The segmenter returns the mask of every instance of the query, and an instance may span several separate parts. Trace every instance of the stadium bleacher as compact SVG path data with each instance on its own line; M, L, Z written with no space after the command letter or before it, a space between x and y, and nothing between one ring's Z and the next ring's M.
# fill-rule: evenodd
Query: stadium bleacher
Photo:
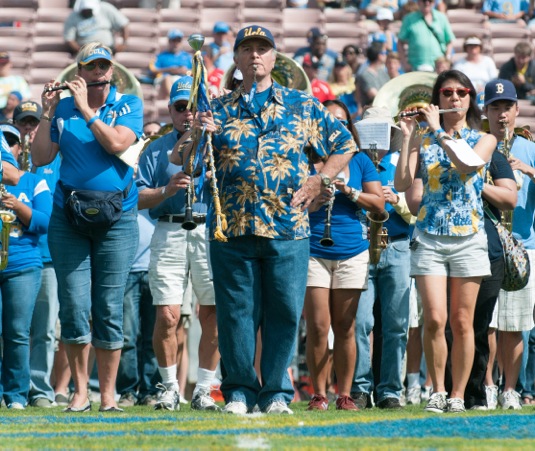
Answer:
M369 33L375 31L368 21L360 20L358 13L342 9L324 9L314 8L302 9L286 8L286 0L181 0L179 9L156 9L152 10L139 8L139 0L106 0L120 9L131 20L127 51L116 54L117 60L136 74L141 73L148 63L166 45L169 28L180 28L186 35L201 31L206 37L206 43L210 42L213 23L220 20L228 22L235 30L247 24L258 23L269 27L275 36L280 50L291 56L296 49L306 44L306 33L312 26L322 27L329 36L329 47L339 51L345 44L352 43L363 47L367 46ZM25 75L36 97L41 93L43 82L61 71L63 64L67 65L72 60L62 39L63 24L70 11L69 0L0 0L0 37L6 50L10 51L14 65L12 72ZM484 42L484 52L494 58L498 67L512 56L513 46L520 40L532 41L533 37L529 29L505 24L490 24L480 12L480 0L446 0L449 7L447 14L457 38L454 44L457 58L462 56L462 42L468 34L478 34ZM152 105L157 96L152 85L143 85L144 100L147 106L147 120L166 120L159 115L167 113L160 105ZM522 123L527 123L535 130L534 109L526 109L526 114L521 113ZM399 21L392 24L392 29L399 30ZM190 50L185 39L183 49Z

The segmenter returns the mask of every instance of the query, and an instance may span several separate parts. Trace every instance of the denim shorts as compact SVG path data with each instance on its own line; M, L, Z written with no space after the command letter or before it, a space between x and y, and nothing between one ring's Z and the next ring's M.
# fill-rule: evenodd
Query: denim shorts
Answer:
M139 241L137 217L137 207L122 213L122 218L109 229L101 230L78 231L70 225L61 207L54 204L49 226L48 243L58 282L59 313L62 341L68 344L86 344L91 343L98 348L112 350L123 348L123 305L126 283Z
M188 284L191 283L192 290L200 305L215 305L215 296L212 279L208 264L208 247L209 243L206 239L206 224L200 224L194 229L190 231L183 229L180 224L160 221L156 225L150 247L151 253L149 267L149 283L154 305L182 305L187 292Z
M434 275L462 278L475 277L487 277L491 275L488 253L488 244L486 232L482 229L475 234L467 236L449 236L429 234L418 230L414 231L414 238L411 244L411 276Z
M348 259L340 260L331 260L315 257L310 257L308 273L307 287L314 287L334 289L367 289L368 283L368 272L369 252L366 250L359 254Z

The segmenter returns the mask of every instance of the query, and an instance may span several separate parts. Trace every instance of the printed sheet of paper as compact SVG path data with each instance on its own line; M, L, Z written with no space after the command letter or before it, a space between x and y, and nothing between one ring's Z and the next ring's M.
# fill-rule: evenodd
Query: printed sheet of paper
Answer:
M455 154L460 161L469 166L481 166L485 164L485 161L480 158L468 144L466 141L453 139L447 142L450 148Z
M375 123L367 122L363 123L357 122L356 126L362 149L370 149L370 145L375 144L377 149L381 149L390 150L390 139L391 127L389 123L385 122L379 122Z

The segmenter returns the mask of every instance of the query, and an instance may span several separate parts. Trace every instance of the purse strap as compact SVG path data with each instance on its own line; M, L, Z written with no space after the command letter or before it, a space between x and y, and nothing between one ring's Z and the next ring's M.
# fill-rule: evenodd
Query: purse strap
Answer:
M431 32L439 44L441 50L444 55L445 55L446 51L446 44L441 41L435 29L426 21L424 16L422 14L422 19L427 27Z
M485 203L484 207L484 211L495 226L499 224L499 222L495 216L490 209L490 207Z

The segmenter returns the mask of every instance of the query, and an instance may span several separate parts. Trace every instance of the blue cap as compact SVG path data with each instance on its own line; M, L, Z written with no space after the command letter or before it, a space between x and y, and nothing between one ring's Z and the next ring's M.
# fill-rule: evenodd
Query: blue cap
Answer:
M180 39L184 38L184 34L181 30L177 29L170 29L167 36L169 40Z
M8 94L11 95L13 95L18 98L19 101L22 101L23 98L21 93L18 91L12 91Z
M21 141L21 136L19 131L15 126L8 124L0 124L0 131L5 134L9 134L14 135L17 139L20 144Z
M230 31L230 26L225 22L219 21L215 23L213 29L213 33L226 33Z
M169 106L181 100L189 100L191 88L192 88L193 78L190 76L183 76L173 83L170 94Z
M245 41L251 39L261 39L266 41L274 48L276 48L273 36L271 32L267 28L257 25L251 25L241 29L237 34L234 46L234 52Z
M476 102L479 108L482 109L483 109L484 106L485 94L483 90L476 95Z
M95 60L102 59L107 60L111 62L113 59L111 53L107 50L105 48L97 47L90 52L88 56L87 56L82 60L80 62L81 65L85 65Z
M517 94L515 87L511 81L503 79L497 79L489 81L485 86L484 101L484 106L487 106L492 103L500 100L504 100L516 102L518 101Z

